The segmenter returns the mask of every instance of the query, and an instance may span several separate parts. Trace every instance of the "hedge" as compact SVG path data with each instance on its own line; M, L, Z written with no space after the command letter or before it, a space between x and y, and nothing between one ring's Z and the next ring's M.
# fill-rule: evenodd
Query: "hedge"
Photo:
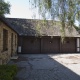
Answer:
M13 80L13 79L16 74L18 70L16 65L0 65L0 80Z

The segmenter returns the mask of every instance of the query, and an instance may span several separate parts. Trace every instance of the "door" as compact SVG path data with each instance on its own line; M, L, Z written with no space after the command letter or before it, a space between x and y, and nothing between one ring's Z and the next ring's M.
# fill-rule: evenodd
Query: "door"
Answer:
M60 49L60 39L58 38L54 38L48 37L44 38L46 37L42 38L42 43L41 47L42 49L42 53L58 53Z
M61 52L66 53L70 53L68 52L72 53L75 53L76 51L76 39L74 38L66 38L64 42L65 43L61 43Z
M22 53L40 53L40 38L32 37L25 38L27 37L23 38L22 49Z

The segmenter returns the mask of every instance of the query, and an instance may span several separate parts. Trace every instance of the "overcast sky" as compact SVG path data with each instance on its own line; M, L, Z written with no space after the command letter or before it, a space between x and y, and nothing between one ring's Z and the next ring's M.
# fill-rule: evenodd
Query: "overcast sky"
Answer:
M30 19L34 18L35 14L36 12L36 17L35 18L39 18L38 13L38 11L36 10L32 10L31 6L29 2L29 0L5 0L5 1L10 3L11 7L10 10L10 14L6 15L6 17L17 18L25 18Z

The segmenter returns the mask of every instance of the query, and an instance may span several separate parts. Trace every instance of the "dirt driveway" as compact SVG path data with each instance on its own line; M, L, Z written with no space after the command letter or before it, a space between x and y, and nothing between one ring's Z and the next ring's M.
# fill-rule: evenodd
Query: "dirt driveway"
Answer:
M7 64L16 64L18 66L19 70L16 76L19 80L80 80L80 54L27 54L25 55L17 55L20 57L16 60L12 60Z

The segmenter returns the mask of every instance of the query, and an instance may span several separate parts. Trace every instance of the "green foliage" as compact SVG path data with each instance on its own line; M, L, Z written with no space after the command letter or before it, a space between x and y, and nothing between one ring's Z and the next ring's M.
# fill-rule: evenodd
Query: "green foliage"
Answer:
M18 70L16 65L0 65L0 80L13 80L14 76L16 75L17 71Z
M72 31L70 31L72 27L75 27L74 22L75 24L76 19L79 23L79 27L80 25L80 0L30 0L30 3L33 4L31 5L36 7L34 8L38 8L39 14L40 15L41 15L44 20L45 18L45 20L49 18L50 20L50 17L53 21L54 20L56 19L60 21L61 26L59 27L61 27L61 31L62 35L61 36L63 40L65 36L65 28L67 24L67 28L68 27L70 32Z
M4 14L8 14L10 11L10 4L9 3L4 1L5 0L0 0L0 16L4 16Z

